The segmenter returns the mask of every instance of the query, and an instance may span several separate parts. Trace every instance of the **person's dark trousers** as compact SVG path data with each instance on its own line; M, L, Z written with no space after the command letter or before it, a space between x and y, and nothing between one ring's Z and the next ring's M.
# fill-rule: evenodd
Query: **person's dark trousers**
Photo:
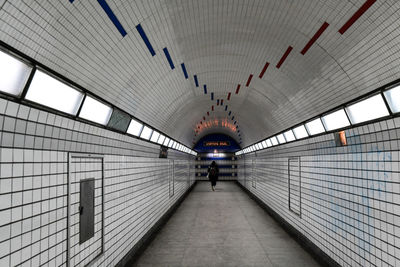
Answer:
M217 183L216 179L211 179L211 182L212 186L216 186L216 181Z

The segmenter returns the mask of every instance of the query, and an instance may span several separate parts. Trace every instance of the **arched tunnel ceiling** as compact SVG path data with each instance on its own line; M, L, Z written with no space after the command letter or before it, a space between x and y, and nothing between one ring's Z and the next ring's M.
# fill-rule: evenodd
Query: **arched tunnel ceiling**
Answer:
M0 39L43 64L74 81L118 107L191 147L195 141L206 133L215 132L227 133L239 140L238 134L224 127L214 126L195 134L198 125L209 110L211 119L230 119L227 115L230 110L239 126L243 147L299 123L400 77L399 14L400 3L396 1L345 0L168 0L151 1L117 0L60 0L56 1L40 0L2 0L0 4ZM365 4L372 4L358 20L343 34L337 31ZM128 34L122 36L99 3L106 2ZM304 56L300 52L325 22L330 24ZM138 23L142 26L156 54L152 57L136 27ZM176 69L171 69L162 50L167 47ZM289 46L294 47L279 69L276 66ZM189 78L185 80L180 63L185 63ZM258 76L266 63L271 63L262 78ZM224 106L216 106L216 99L224 99ZM245 86L250 74L254 74L250 86ZM199 87L195 86L193 75L198 75ZM207 85L207 95L204 94L203 85ZM214 92L214 102L210 96L210 92ZM230 91L232 96L228 102L227 96ZM234 94L239 83L240 91Z

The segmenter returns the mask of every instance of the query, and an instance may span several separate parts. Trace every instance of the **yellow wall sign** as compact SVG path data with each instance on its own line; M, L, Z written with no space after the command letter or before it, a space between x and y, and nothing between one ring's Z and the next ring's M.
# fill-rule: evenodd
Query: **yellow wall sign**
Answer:
M230 146L230 142L228 141L205 141L204 144L204 146Z

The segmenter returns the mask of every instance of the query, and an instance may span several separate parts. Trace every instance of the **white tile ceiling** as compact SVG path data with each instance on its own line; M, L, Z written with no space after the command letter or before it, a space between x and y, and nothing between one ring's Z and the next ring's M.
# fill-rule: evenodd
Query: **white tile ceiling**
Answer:
M240 126L244 146L287 128L394 80L400 78L399 28L400 24L400 2L395 0L377 1L342 35L338 31L349 18L364 4L367 0L304 0L300 1L282 0L168 0L160 1L106 0L109 5L127 32L126 37L122 36L96 0L34 0L9 0L0 2L0 40L23 52L154 127L191 146L197 125L213 103L216 111L212 113L212 117L227 118L223 107L216 107L216 99L223 98ZM331 24L305 55L299 53L325 21ZM157 54L153 58L136 29L140 22ZM275 67L289 45L293 50L279 69ZM176 68L172 71L162 50L167 47ZM258 77L266 61L271 63L262 80ZM185 80L180 65L184 61L190 78ZM244 86L250 74L255 74L249 87ZM194 73L198 76L200 86L196 88L193 81ZM242 84L239 94L234 93L238 84ZM206 96L203 92L204 83L209 90ZM226 100L228 92L232 92L231 101ZM216 128L210 131L224 132L223 128ZM210 92L214 92L214 103L210 99Z

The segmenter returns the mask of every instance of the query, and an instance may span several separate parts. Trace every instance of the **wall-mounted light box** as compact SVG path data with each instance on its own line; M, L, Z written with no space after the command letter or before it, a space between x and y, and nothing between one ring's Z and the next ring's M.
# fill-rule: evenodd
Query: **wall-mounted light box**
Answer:
M307 130L310 135L314 135L325 132L325 130L321 121L320 118L318 118L306 123L305 126Z
M322 121L327 131L335 130L341 128L346 127L350 125L350 123L344 110L345 109L340 109L336 111L326 115L322 117Z
M20 60L12 56L0 51L0 91L13 95L18 96L20 95L24 88L32 70L32 67L26 64Z
M76 115L83 99L84 95L82 92L64 83L44 72L38 69L35 73L26 95L26 99L31 101L71 115Z
M103 103L92 97L87 95L84 101L82 108L80 112L79 117L102 125L106 125L108 122L111 116L112 112L112 108L109 106Z
M301 125L293 129L294 135L295 135L297 139L299 139L303 138L308 137L308 134L306 130L304 125Z
M129 126L127 132L128 133L130 134L138 137L140 134L143 128L143 124L133 119L132 118Z
M347 107L346 108L347 114L348 114L352 124L356 124L387 116L389 115L389 111L387 110L386 105L383 99L381 94L379 94L374 96L358 102Z
M147 140L149 140L153 131L152 129L146 126L145 125L140 135L140 138Z

